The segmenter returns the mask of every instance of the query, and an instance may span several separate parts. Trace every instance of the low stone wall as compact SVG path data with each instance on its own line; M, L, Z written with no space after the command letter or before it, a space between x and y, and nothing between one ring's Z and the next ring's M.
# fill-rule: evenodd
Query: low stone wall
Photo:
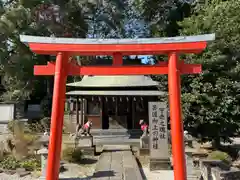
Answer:
M217 180L236 180L240 179L240 170L238 169L231 169L228 171L222 171L221 169L217 168L212 168L212 173L213 177Z
M200 160L200 167L202 178L204 180L236 180L240 179L240 169L234 168L219 160Z

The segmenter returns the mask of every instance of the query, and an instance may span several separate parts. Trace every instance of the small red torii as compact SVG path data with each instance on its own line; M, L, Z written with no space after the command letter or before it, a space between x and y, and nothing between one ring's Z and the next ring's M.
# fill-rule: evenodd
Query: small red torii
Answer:
M164 74L168 74L168 80L171 130L172 148L174 172L174 180L186 180L186 169L184 144L183 135L183 128L181 106L181 89L180 74L196 74L201 73L201 65L197 64L185 64L183 60L179 60L179 54L186 53L200 53L206 48L207 42L215 40L215 34L207 34L205 35L165 38L155 38L149 39L145 38L139 39L83 39L65 38L43 37L21 35L20 38L22 42L27 44L34 53L49 55L56 55L56 62L50 62L46 65L38 65L34 66L34 75L54 75L54 87L52 107L51 125L48 160L47 165L47 180L57 180L59 175L60 156L62 139L62 134L65 96L66 90L66 80L68 75L149 75L153 74L157 75ZM167 54L169 58L168 62L160 62L155 65L122 66L123 63L122 56L127 55L150 55L148 54L156 55L163 54ZM78 66L71 60L71 56L77 54L82 56L105 55L109 55L113 56L113 66Z

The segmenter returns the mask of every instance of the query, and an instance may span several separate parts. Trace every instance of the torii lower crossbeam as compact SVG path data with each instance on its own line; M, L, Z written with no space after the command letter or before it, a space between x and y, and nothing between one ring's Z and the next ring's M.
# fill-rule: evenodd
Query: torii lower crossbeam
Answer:
M74 76L85 75L102 75L106 76L111 75L151 75L153 74L158 75L168 74L169 70L167 62L163 62L158 65L151 65L145 66L141 65L137 66L77 66L73 64L69 64L67 68L68 68L68 75ZM35 65L34 70L34 75L54 75L55 73L55 69L56 65L52 62L48 62L48 65ZM180 73L183 74L197 74L201 72L201 65L199 64L186 64L185 65L183 61L182 62L179 66Z
M89 39L59 38L38 37L30 36L20 36L22 42L27 43L33 52L41 54L57 55L56 63L50 63L44 66L35 66L34 71L34 75L55 75L54 85L53 100L51 120L51 127L47 170L47 180L57 180L59 175L60 155L62 136L63 121L66 84L66 79L68 75L139 75L162 74L168 74L169 97L171 126L172 152L173 154L174 180L186 180L186 171L185 156L183 136L183 126L181 114L180 74L193 74L201 72L201 65L186 64L178 60L178 55L182 53L198 53L206 48L207 42L215 39L215 35L211 34L206 35L166 38L144 39L109 39L105 40ZM168 62L152 66L122 66L122 55L144 55L146 54L166 54L170 57ZM71 64L68 57L75 54L86 55L113 55L113 66L97 67L81 67Z

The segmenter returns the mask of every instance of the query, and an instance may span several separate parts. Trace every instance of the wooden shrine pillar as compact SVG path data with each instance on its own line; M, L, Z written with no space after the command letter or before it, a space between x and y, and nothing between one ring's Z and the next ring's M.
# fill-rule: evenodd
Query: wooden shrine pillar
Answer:
M104 117L103 119L104 115L103 112L104 114L104 110L103 97L101 96L99 97L100 107L100 115L101 127L103 130L103 123Z
M87 102L88 104L87 99L83 98L83 124L86 123L86 116L87 104Z
M115 101L115 117L116 119L119 113L118 110L118 97L114 97Z
M83 99L82 97L80 101L81 105L80 103L81 107L81 122L80 122L82 126L84 124L83 115L83 110L84 102L83 104Z
M127 117L128 125L128 129L133 129L133 125L132 112L132 103L131 98L127 97L126 96L127 110Z
M178 55L175 53L171 53L169 57L169 64L168 69L169 67L168 79L169 97L170 111L171 131L173 162L174 170L174 174L175 180L186 180L186 175L185 154L185 150L183 134L183 124L182 120L181 103L181 96L180 77L180 73Z
M75 105L76 110L75 108L76 114L76 124L79 124L80 123L79 118L79 96L77 96L76 99L76 107Z
M134 97L132 97L131 100L131 104L132 108L131 106L132 114L132 129L136 128L135 127L135 106Z
M57 54L55 71L54 75L54 84L53 99L52 104L51 125L50 137L48 155L47 169L47 173L46 180L55 180L59 179L60 156L61 152L62 136L63 123L64 109L64 105L66 89L66 84L67 74L66 70L68 65L68 55L61 52Z

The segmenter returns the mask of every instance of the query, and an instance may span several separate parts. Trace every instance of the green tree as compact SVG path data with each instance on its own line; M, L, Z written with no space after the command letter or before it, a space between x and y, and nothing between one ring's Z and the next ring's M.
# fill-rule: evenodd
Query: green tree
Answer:
M36 35L41 36L50 36L79 37L83 38L87 36L89 24L88 23L89 16L94 15L97 3L93 1L87 1L67 0L61 1L55 0L51 1L33 0L35 1L21 0L13 0L9 1L1 1L0 8L0 13L1 17L0 22L0 28L1 52L0 50L1 65L0 70L3 77L3 83L6 90L2 97L3 100L18 101L28 99L33 90L38 91L35 87L41 82L38 81L44 81L50 77L43 78L33 77L33 64L44 64L52 58L49 56L41 56L33 54L25 45L20 42L19 37L20 34ZM51 84L54 81L50 81Z
M194 135L204 141L209 139L219 145L220 140L229 140L230 137L236 136L239 131L240 121L240 98L239 94L240 90L240 55L239 51L240 41L240 21L239 17L240 9L240 1L228 0L230 1L212 1L208 3L208 6L202 6L197 13L179 23L182 29L181 32L183 35L187 35L211 33L216 33L216 40L208 45L208 47L203 54L197 55L190 55L186 57L186 61L193 63L201 63L203 67L203 71L200 75L192 76L184 76L182 84L183 90L183 96L182 94L184 113L184 123L186 128Z
M141 0L143 1L137 0L136 3L142 13L142 15L146 22L148 23L151 34L154 37L160 37L171 36L169 37L175 36L179 34L179 26L177 22L182 20L184 17L188 17L191 13L191 4L181 0L167 0L169 1L163 0Z

